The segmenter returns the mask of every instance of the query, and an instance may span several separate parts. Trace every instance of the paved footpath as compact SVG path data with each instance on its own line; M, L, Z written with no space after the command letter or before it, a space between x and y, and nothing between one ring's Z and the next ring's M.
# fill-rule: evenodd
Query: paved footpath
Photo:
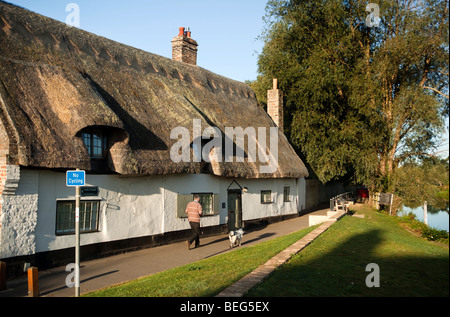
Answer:
M81 294L153 274L194 262L230 251L228 235L224 234L211 237L200 238L201 247L191 250L187 250L185 241L118 255L105 258L82 262L80 271L81 281ZM328 209L323 209L293 219L271 224L253 230L249 232L245 232L242 247L249 246L297 231L309 227L309 215L326 215ZM41 297L67 297L74 296L75 290L66 286L65 282L69 272L65 272L65 267L56 268L39 272L39 288ZM280 264L285 262L293 254L299 252L306 244L302 246L306 239L312 239L325 230L325 226L329 226L333 222L324 224L306 236L297 243L290 247L250 274L238 282L237 286L245 284L248 288L249 284L245 281L250 277L256 282L261 281ZM22 297L27 296L27 279L21 279L7 282L7 290L0 292L0 297ZM240 296L246 291L237 292L236 284L231 288L226 290L219 296Z

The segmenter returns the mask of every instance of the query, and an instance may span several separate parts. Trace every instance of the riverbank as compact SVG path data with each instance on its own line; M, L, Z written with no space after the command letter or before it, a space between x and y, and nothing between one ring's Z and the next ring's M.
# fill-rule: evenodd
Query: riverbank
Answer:
M434 241L444 245L449 246L449 235L448 231L444 230L440 230L427 225L421 221L417 219L417 215L411 212L400 216L401 221L401 225L407 230L414 234L426 239L430 241Z
M406 222L400 218L382 214L367 205L358 205L351 208L355 215L346 217L337 223L305 249L276 271L263 283L251 290L247 295L252 297L261 296L301 297L306 296L328 296L332 297L343 296L366 297L378 296L385 297L405 297L414 296L425 297L432 296L436 297L449 296L449 247L427 240L403 228ZM375 264L379 269L379 287L368 287L366 280L372 272L370 264Z

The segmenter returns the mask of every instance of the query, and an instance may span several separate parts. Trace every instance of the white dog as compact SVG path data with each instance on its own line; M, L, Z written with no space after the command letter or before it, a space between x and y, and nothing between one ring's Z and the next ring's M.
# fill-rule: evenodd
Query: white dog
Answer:
M241 241L243 238L244 230L241 228L235 231L230 231L229 236L230 244L230 248L232 248L237 245L241 246Z

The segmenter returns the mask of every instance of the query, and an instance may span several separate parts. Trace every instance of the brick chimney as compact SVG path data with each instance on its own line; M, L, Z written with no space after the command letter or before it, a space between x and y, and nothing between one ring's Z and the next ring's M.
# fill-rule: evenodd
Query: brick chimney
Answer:
M283 132L284 128L283 107L283 93L278 87L278 80L273 78L273 89L268 90L267 101L267 111L269 115L277 126Z
M191 38L191 33L188 27L187 31L184 27L180 27L178 36L177 36L172 39L172 60L179 61L194 65L197 65L197 57L198 45L196 41Z

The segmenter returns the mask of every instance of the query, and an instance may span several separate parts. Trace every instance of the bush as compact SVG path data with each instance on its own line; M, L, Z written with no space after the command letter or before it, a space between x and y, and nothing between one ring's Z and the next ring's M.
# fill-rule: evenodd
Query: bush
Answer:
M445 244L449 244L449 233L444 230L440 230L433 228L429 227L424 223L416 219L416 215L410 211L408 214L402 216L401 219L409 224L410 229L419 234L424 238L430 241L437 241Z
M422 237L426 238L431 241L438 241L443 242L447 241L448 244L449 234L447 231L443 230L439 230L432 228L427 227L429 228L424 228L422 231Z
M402 216L403 219L408 220L414 220L416 219L416 215L412 212L410 212L407 214Z

